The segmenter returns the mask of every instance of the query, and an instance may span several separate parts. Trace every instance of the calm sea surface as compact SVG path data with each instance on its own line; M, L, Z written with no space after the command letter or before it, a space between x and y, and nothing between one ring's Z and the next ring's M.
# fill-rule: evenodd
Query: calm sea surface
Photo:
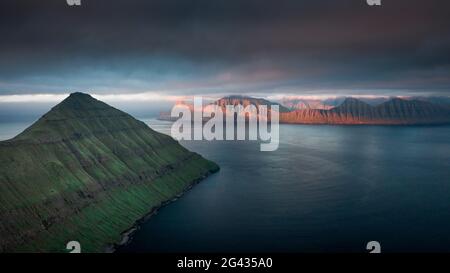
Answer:
M244 141L182 141L184 146L221 165L221 171L204 180L181 198L162 209L141 226L130 243L118 252L276 252L365 251L366 242L374 240L379 241L383 251L450 251L450 127L328 126L280 125L280 148L273 152L260 152L259 143ZM0 138L4 139L14 136L30 124L24 123L0 124ZM169 134L171 123L157 120L144 120L155 130Z

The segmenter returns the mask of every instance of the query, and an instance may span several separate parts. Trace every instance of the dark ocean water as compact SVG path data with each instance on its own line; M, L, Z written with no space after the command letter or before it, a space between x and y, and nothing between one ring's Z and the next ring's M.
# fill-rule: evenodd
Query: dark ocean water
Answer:
M392 251L450 251L450 127L326 126L280 125L280 148L273 152L260 152L258 142L216 141L182 141L184 146L221 165L221 171L203 181L178 200L165 207L143 224L130 243L118 252L323 252L337 251L364 252L368 241L379 241L383 252ZM171 123L153 120L147 120L148 125L161 132L169 133Z
M221 171L204 180L181 198L165 207L143 224L129 244L118 252L318 252L340 251L365 252L366 243L373 240L381 242L382 252L395 251L450 251L450 127L328 126L280 125L280 148L273 152L261 152L258 142L218 141L183 141L182 145L220 164ZM1 139L10 138L25 128L30 123L1 123L0 134ZM168 134L172 123L154 120L146 120L152 128Z

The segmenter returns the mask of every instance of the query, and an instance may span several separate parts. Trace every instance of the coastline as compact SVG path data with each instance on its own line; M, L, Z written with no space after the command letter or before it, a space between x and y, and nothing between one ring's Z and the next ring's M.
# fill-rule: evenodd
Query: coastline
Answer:
M445 126L450 125L450 119L445 120L429 121L405 121L400 120L370 121L339 121L335 122L329 121L295 121L283 120L279 119L279 124L290 125L307 125L320 126L324 125L335 126L393 126L391 127L400 126L398 127L407 126ZM159 121L172 122L177 121L172 119L167 119L163 117L159 117L155 119ZM201 125L204 125L207 121L203 120ZM245 120L245 124L247 124L249 120ZM194 125L194 120L190 122Z
M212 170L207 173L201 177L196 179L192 181L192 183L188 186L181 192L174 197L164 202L157 206L152 208L149 212L142 217L135 221L132 226L121 233L121 237L120 242L111 244L105 246L103 253L113 253L117 251L117 249L125 246L129 244L133 239L136 232L140 229L142 225L150 219L153 215L157 214L160 209L168 205L177 200L192 189L193 187L209 177L210 176L220 171L220 166L218 169Z

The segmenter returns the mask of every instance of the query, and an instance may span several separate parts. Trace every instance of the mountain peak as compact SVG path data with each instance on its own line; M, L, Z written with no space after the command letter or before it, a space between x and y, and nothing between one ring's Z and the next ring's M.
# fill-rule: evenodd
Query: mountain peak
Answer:
M75 93L71 93L66 99L77 100L95 100L90 94L81 92L73 92Z
M346 97L344 101L342 102L345 103L363 103L362 101L356 98L352 97Z
M43 142L74 138L74 136L87 135L118 130L124 130L130 128L135 128L144 126L141 122L136 120L129 115L105 103L100 101L85 93L77 92L71 94L59 104L54 107L31 126L14 139Z
M70 94L69 96L56 106L50 112L57 110L66 110L79 111L97 109L104 109L110 107L106 104L94 98L90 95L86 93L79 92L75 92Z
M370 105L358 99L350 97L346 97L342 104L337 107L344 108L363 107L370 107Z

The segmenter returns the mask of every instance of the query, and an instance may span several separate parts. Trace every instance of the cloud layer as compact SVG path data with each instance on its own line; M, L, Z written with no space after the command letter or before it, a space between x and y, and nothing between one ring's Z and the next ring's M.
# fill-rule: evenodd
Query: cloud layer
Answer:
M279 0L275 1L243 0L82 0L82 7L70 7L62 0L33 1L19 0L2 0L0 6L0 95L44 93L66 93L74 91L94 92L98 94L155 93L165 96L238 93L259 94L365 94L395 95L408 94L433 94L450 95L450 20L447 15L450 3L443 0L384 0L382 7L370 7L362 0Z

